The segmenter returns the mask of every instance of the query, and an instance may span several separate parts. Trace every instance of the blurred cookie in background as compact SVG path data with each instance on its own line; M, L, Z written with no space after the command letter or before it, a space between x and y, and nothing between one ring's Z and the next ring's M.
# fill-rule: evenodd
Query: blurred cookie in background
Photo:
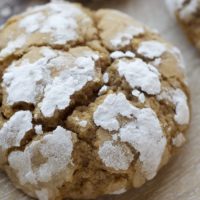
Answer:
M0 3L0 25L4 23L8 18L15 14L17 14L21 12L27 8L27 7L39 4L46 2L48 2L48 0L1 0Z
M189 39L196 47L200 49L200 0L166 0L166 2L167 6L172 14L173 15L175 15L179 23L180 24L187 35Z

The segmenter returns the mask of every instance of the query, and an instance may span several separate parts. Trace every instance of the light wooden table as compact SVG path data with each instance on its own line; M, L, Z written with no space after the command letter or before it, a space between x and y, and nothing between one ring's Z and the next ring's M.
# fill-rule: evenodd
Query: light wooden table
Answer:
M116 8L123 11L152 27L158 29L164 37L179 47L182 51L187 65L187 71L191 92L193 110L191 126L188 132L188 143L180 150L180 154L176 155L166 167L162 169L157 178L145 185L142 189L130 191L120 196L103 197L98 200L176 200L200 200L200 54L191 46L174 20L169 16L164 4L163 0L101 0L104 2L99 4L100 0L93 0L93 3L88 4L93 8L104 7ZM0 173L0 200L26 200L30 199L14 188L5 175ZM26 4L31 1L13 0L18 6L15 12L17 12ZM10 0L0 0L0 8L3 4L11 2ZM33 1L40 2L35 0Z

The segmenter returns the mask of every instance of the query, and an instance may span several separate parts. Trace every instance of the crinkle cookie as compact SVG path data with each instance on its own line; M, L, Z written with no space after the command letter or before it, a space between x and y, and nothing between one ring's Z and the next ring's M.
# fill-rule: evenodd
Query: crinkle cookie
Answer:
M165 165L173 154L185 141L184 135L189 123L188 90L183 71L184 66L179 50L163 40L158 34L122 13L112 10L106 10L91 11L77 4L58 2L36 7L10 19L0 30L1 99L0 132L0 168L7 173L14 185L32 197L42 200L55 200L67 198L76 199L90 199L106 194L120 194L131 188L139 187L156 176L160 168Z
M172 14L175 14L178 21L182 27L189 39L196 47L200 49L200 5L200 0L166 0L166 3L169 9Z

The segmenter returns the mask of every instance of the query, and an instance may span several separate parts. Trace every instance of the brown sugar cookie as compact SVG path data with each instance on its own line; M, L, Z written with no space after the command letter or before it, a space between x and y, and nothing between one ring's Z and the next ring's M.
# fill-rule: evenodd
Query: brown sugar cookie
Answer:
M173 0L175 1L170 0L166 0L166 3L169 8L170 12L172 12L172 14L175 14L177 19L180 24L191 42L199 49L200 49L200 5L200 1L198 0Z
M179 50L162 39L158 34L124 14L117 11L104 9L96 11L89 10L78 4L63 2L56 2L31 8L27 11L10 19L1 27L0 34L1 96L0 135L0 169L5 171L16 187L32 197L42 200L55 200L68 198L75 199L89 199L108 194L119 194L125 192L129 189L141 187L144 183L154 178L161 167L165 165L173 154L185 141L185 132L189 124L190 116L188 89L183 70L184 66Z

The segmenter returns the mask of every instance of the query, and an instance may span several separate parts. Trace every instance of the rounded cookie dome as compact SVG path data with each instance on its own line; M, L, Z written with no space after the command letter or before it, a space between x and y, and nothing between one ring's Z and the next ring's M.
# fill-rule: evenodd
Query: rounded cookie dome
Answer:
M10 19L1 27L0 34L1 94L0 137L0 169L6 172L16 187L22 190L27 194L41 200L47 199L51 200L68 198L77 199L90 199L106 194L120 194L133 187L140 187L147 181L153 179L161 167L167 163L174 151L184 143L185 139L184 135L189 123L188 90L183 71L183 63L179 50L163 40L158 34L124 14L113 10L106 10L91 11L77 4L58 2L36 7Z

